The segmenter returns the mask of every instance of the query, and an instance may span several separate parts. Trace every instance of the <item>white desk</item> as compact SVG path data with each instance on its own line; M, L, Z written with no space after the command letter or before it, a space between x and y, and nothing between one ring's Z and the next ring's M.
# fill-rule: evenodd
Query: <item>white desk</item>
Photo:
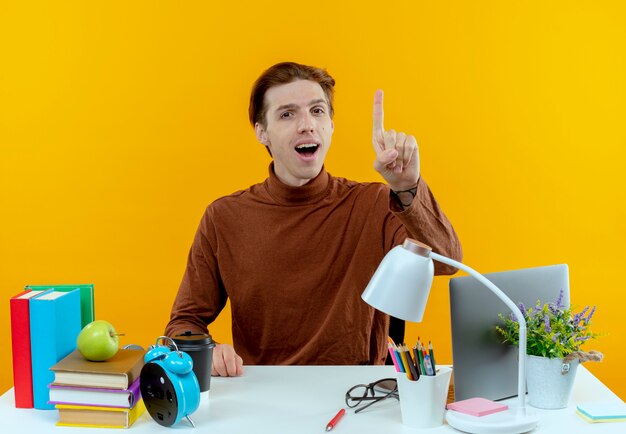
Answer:
M347 389L356 384L370 382L382 378L395 376L395 372L391 366L349 366L333 367L295 366L246 366L244 377L230 378L212 378L210 396L204 393L198 410L192 416L198 432L214 434L312 433L323 434L327 423L344 404L344 396ZM626 422L589 424L575 414L575 404L579 402L622 402L619 398L582 366L578 370L570 405L566 410L537 410L541 418L539 426L532 433L626 433ZM0 423L3 433L22 434L35 434L55 432L78 434L113 433L111 429L64 427L54 426L58 416L56 410L14 409L14 398L12 389L0 397ZM427 432L431 433L458 432L446 425L432 430L413 430L402 426L399 403L394 398L373 405L357 415L350 409L332 432L337 434L390 433L408 433ZM141 433L164 432L175 428L178 432L194 431L185 419L173 428L165 428L154 422L146 412L130 429L137 434Z

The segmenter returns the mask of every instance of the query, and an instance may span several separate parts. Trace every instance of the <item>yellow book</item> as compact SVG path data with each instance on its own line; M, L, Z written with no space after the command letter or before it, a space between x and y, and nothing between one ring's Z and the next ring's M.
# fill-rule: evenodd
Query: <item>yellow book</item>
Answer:
M59 412L59 420L56 425L59 426L71 426L109 428L129 428L145 410L145 406L143 400L139 400L135 406L131 409L123 408L92 406L57 404L56 407Z

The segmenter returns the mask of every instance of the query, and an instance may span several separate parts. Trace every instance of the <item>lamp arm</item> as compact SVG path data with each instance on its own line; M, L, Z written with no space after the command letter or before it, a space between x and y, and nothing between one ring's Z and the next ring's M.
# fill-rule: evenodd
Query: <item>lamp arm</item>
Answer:
M525 408L525 390L526 382L525 378L526 346L526 322L523 315L517 305L503 292L494 284L481 274L469 267L461 263L441 255L431 252L430 257L434 260L460 269L468 273L482 283L496 295L500 300L504 302L513 313L519 325L519 345L518 391L518 401L520 410Z

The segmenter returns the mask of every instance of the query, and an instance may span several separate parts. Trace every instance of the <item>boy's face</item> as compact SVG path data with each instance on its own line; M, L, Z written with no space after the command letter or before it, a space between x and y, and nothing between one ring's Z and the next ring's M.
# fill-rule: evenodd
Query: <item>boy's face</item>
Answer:
M279 179L287 185L302 186L319 174L331 141L334 126L324 91L318 83L308 80L298 80L293 82L273 87L267 90L264 97L264 103L266 108L265 127L259 123L254 126L258 140L270 150L274 161L274 170Z

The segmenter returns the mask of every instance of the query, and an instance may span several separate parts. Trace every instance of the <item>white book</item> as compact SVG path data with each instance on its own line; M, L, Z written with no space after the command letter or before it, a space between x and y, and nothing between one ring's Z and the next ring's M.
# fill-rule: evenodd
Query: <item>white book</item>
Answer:
M132 408L139 399L140 395L139 379L138 379L127 389L87 388L83 387L67 386L51 384L49 388L50 404L65 404L127 408Z

